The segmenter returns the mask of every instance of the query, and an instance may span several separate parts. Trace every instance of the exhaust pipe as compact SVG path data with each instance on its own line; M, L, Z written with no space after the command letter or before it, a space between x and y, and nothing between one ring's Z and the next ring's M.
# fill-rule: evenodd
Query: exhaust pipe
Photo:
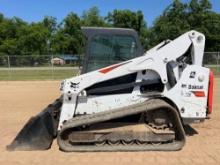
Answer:
M36 116L31 118L25 125L18 134L12 142L11 144L6 147L8 151L21 150L45 150L50 148L52 144L54 138L56 137L57 133L57 128L59 120L60 113L60 109L62 105L62 95L61 97L51 104L40 113Z

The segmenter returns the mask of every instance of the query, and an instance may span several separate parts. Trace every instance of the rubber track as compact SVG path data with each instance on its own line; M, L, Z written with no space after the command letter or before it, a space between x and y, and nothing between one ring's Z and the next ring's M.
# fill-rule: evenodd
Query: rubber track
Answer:
M174 151L182 149L185 143L185 133L177 110L170 105L162 99L151 99L141 103L139 103L134 105L116 109L105 112L95 113L97 114L86 115L75 117L67 121L63 126L62 130L58 132L57 141L59 146L62 151L71 152L83 152L106 151ZM173 116L174 128L176 135L176 139L174 142L157 145L148 144L146 145L140 145L128 146L130 145L122 146L123 145L115 146L110 146L106 145L102 146L90 145L73 145L62 139L62 134L70 129L85 125L88 125L102 122L122 117L130 115L138 114L140 113L158 109L159 108L164 108L169 109Z

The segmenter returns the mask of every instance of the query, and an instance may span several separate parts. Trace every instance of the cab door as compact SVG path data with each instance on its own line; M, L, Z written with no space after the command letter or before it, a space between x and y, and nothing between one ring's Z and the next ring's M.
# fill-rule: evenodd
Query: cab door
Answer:
M87 72L99 69L110 65L129 60L138 56L137 53L137 43L134 37L133 36L119 35L108 35L100 34L93 37L92 37L90 42L89 49L89 57L87 65Z

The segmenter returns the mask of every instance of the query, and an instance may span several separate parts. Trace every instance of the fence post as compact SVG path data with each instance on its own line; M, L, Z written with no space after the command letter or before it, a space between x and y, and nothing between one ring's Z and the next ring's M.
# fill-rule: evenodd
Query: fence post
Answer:
M7 56L8 68L8 77L9 81L11 77L11 72L10 74L11 70L10 59L9 55Z
M52 79L54 79L54 65L52 61L53 57L53 55L51 55L51 60L52 72Z

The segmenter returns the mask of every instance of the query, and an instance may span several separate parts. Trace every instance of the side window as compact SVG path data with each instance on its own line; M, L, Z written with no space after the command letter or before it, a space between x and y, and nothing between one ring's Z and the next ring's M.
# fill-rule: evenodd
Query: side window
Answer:
M114 36L114 45L115 59L121 61L128 60L134 58L135 56L136 51L137 47L136 42L134 38L130 36Z
M110 35L98 34L100 35L96 35L91 39L89 51L89 64L88 62L87 72L102 68L107 66L134 58L136 55L137 46L135 38L131 36L121 35Z
M89 55L90 53L90 59L93 60L99 60L103 61L110 60L111 54L113 54L113 52L112 45L113 45L112 41L111 36L99 35L94 36L91 40L90 46L90 50Z

